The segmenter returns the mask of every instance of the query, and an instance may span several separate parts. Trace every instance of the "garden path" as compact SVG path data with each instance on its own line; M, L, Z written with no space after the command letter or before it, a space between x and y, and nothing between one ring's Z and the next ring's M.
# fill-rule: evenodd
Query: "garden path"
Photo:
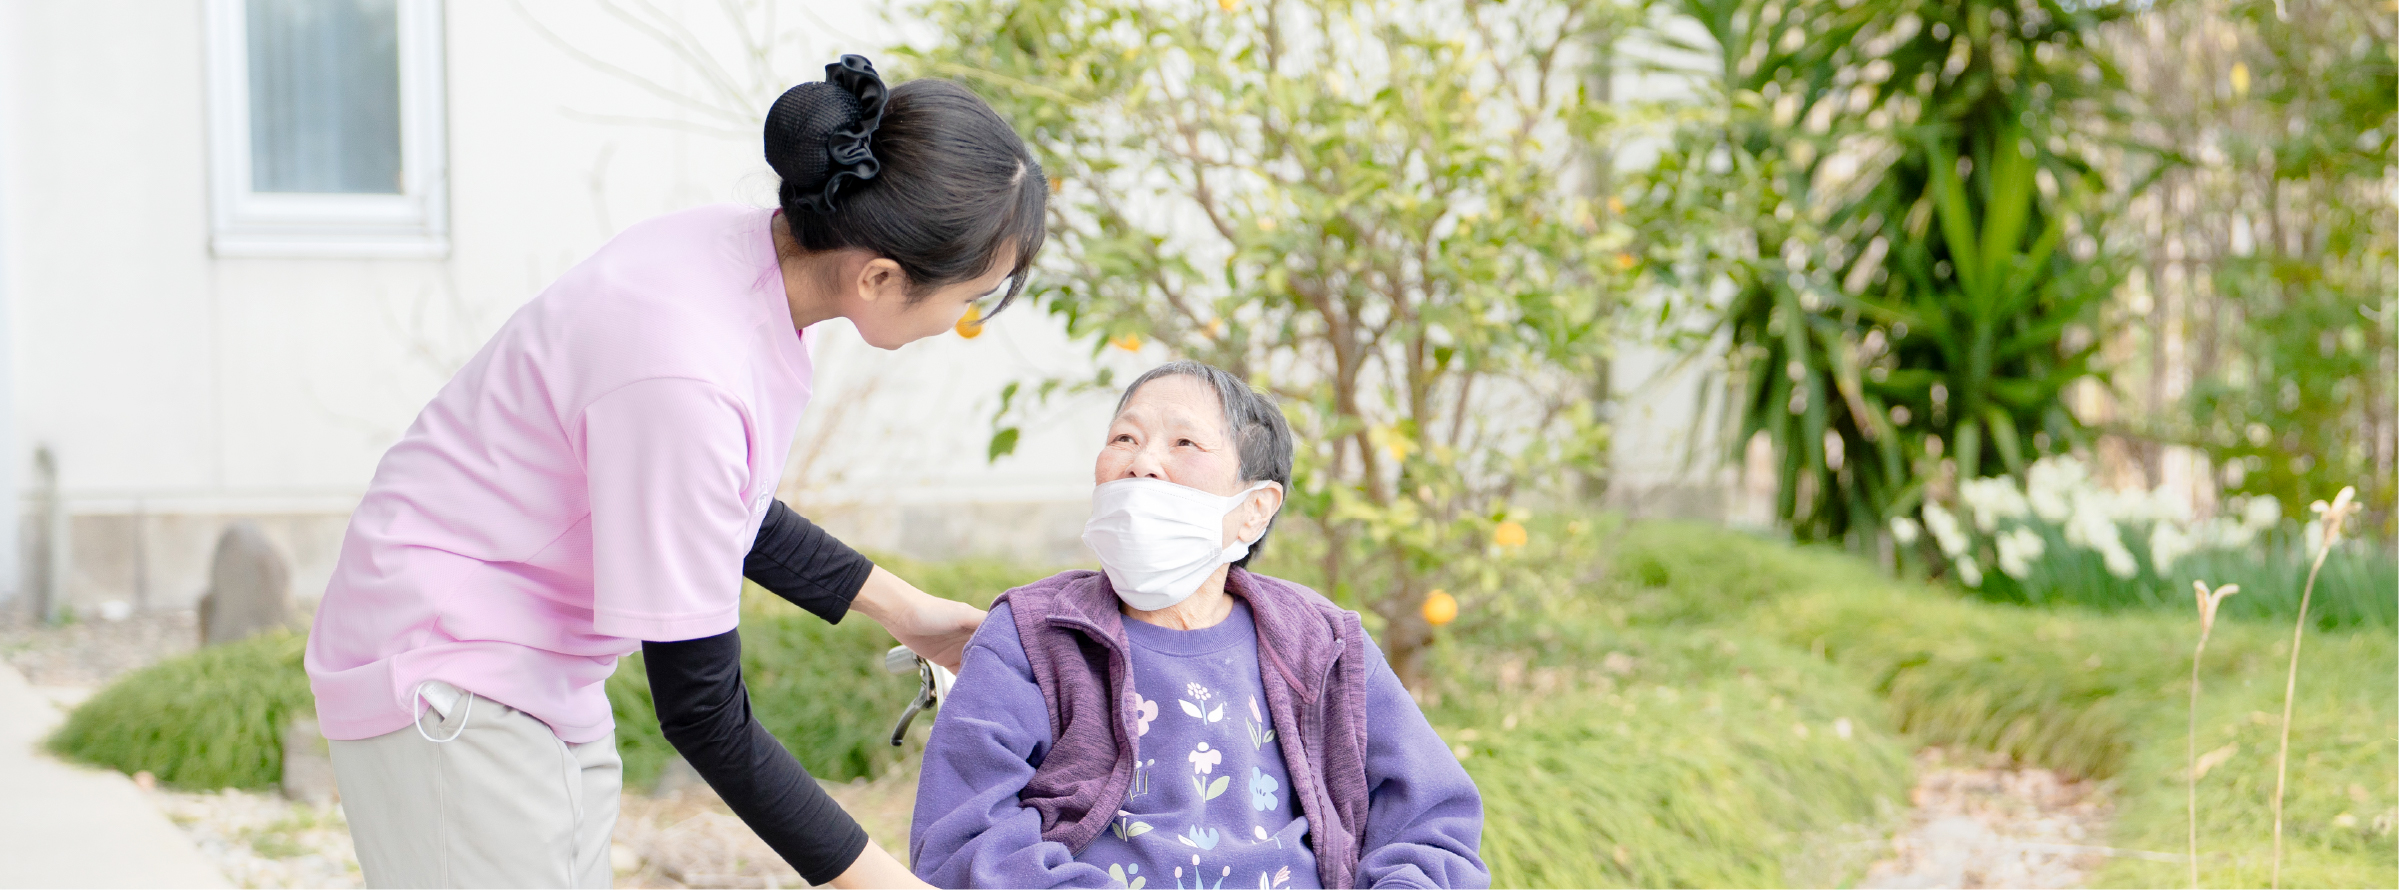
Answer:
M65 717L62 708L29 684L13 666L0 661L0 803L0 870L0 887L228 887L220 871L203 859L192 843L129 778L116 772L70 766L40 751L40 742Z

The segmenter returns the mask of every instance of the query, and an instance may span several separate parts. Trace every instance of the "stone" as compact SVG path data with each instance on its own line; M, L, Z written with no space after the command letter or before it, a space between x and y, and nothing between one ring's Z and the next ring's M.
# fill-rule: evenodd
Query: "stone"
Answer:
M198 611L202 646L238 641L275 628L290 626L295 613L290 590L290 572L285 559L254 523L245 520L232 523L219 538L211 566L209 591L201 598Z
M334 768L329 756L329 745L313 716L295 717L287 723L282 740L283 765L281 787L284 796L293 801L320 808L327 807L334 803L338 791Z

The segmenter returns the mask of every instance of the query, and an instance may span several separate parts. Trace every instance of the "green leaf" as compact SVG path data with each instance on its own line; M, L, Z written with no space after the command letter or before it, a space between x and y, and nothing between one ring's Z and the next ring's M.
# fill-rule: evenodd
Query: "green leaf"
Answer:
M1203 800L1213 800L1222 794L1228 785L1230 776L1220 776L1207 786L1203 795Z
M1986 408L1984 416L1989 427L1993 444L2009 472L2020 475L2026 470L2016 425L2006 411L1998 406L1994 405Z
M1013 453L1020 437L1020 429L1012 426L997 430L991 438L987 450L987 461L996 462L999 458Z
M1954 452L1960 479L1980 478L1980 446L1981 430L1974 419L1966 419L1957 424L1954 434L1955 443Z

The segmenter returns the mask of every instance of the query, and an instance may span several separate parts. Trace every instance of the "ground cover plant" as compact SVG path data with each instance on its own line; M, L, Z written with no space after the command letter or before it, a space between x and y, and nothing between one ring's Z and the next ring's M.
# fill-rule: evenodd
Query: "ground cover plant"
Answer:
M301 663L305 638L286 632L274 632L171 659L126 675L79 706L47 742L53 753L130 773L148 771L166 785L195 791L221 788L268 789L279 785L282 773L281 729L292 716L313 714L314 704Z
M1522 571L1501 575L1497 594L1466 594L1429 649L1424 711L1484 791L1484 851L1499 886L1833 886L1855 881L1904 810L1911 750L1926 743L1978 748L2113 785L2119 814L2107 846L2171 853L2186 847L2186 700L2197 617L2191 608L2114 611L1997 604L1891 577L1856 556L1701 525L1559 516L1527 522ZM2293 728L2283 881L2297 886L2388 886L2399 881L2399 750L2399 647L2384 627L2310 632ZM272 787L281 767L275 727L308 704L297 636L273 636L206 650L134 673L86 703L51 742L63 754L187 787ZM753 590L745 617L745 662L758 715L822 779L882 776L922 748L892 749L885 736L913 681L879 673L888 637L864 620L829 626ZM2227 614L2217 622L2200 672L2206 684L2198 715L2200 872L2206 885L2262 884L2269 870L2274 752L2289 638L2286 624ZM630 788L644 787L669 758L631 659L611 683ZM977 604L1048 569L883 560L926 590ZM2118 858L2096 875L2104 885L2155 886L2187 882L2187 864ZM1308 565L1267 562L1260 569L1304 581Z
M2116 784L2119 810L2112 847L2168 852L2183 848L2187 826L2183 759L2190 644L2199 622L2192 610L2102 614L2079 608L2027 609L1952 598L1880 580L1859 562L1828 553L1789 551L1790 591L1746 616L1753 627L1841 664L1882 696L1901 730L1920 743L1961 745L2007 753L2027 762ZM2283 881L2292 886L2385 886L2399 877L2399 647L2385 627L2311 635L2294 718ZM2200 671L2206 685L2198 718L2199 749L2218 758L2198 782L2202 879L2209 885L2262 885L2269 866L2275 739L2291 639L2281 622L2236 620L2220 615ZM2187 881L2185 863L2116 858L2097 877L2105 885L2162 886Z

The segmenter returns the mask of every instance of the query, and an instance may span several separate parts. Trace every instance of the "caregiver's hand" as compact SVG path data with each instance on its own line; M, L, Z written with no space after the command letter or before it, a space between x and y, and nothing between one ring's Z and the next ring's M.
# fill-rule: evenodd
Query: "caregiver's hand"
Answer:
M954 672L958 671L965 648L985 616L985 611L973 606L925 594L897 576L877 566L851 603L851 607L877 622L905 646L927 660Z
M860 888L927 888L931 886L918 879L896 859L878 845L870 843L850 867L829 882L830 886L844 890L856 890Z

